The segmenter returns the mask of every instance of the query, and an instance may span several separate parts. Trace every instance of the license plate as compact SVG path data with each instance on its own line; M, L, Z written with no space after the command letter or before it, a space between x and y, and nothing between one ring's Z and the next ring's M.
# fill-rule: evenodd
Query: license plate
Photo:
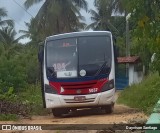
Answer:
M81 102L85 100L86 99L85 96L75 96L74 99L76 101L81 101Z

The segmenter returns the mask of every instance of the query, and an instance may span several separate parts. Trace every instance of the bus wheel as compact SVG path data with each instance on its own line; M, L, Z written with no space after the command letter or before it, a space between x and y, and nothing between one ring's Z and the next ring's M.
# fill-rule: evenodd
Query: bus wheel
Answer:
M66 108L55 108L57 109L52 109L52 112L55 117L60 117L64 114L65 114L69 113L70 110Z
M55 117L61 117L63 113L64 113L62 109L52 109L52 112Z
M104 107L106 115L107 114L111 114L113 112L114 108L114 104L109 104L111 105L108 105Z

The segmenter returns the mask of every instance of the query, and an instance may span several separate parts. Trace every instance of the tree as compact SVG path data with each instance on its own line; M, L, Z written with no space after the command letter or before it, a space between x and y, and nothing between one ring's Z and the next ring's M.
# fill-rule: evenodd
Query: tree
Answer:
M4 52L7 58L8 58L14 54L17 53L20 48L20 45L19 47L18 42L21 38L22 37L16 38L15 39L16 33L13 27L2 27L1 31L0 29L0 34L2 35L1 42L3 45L5 52Z
M5 26L9 26L13 27L14 25L13 21L9 19L3 20L3 17L7 17L7 12L4 8L0 8L0 42L4 41L4 38L2 34L1 35L2 31L2 27Z
M115 36L120 35L120 33L118 29L121 24L123 24L124 18L125 17L113 16L114 12L121 10L123 13L122 8L120 9L118 6L118 5L120 2L116 0L117 1L109 0L95 0L94 2L96 9L96 11L92 10L92 9L89 11L91 15L91 19L93 22L89 25L88 25L86 29L90 29L90 28L94 30L104 30L111 31ZM119 24L117 23L118 21L119 23Z
M3 17L7 17L7 12L4 8L0 8L0 29L3 25L4 26L8 25L13 27L14 23L13 24L13 20L8 19L6 20L2 20Z
M19 34L20 33L24 34L20 36L22 37L20 38L30 38L31 40L31 34L32 30L31 32L32 27L31 29L31 23L29 23L25 22L25 24L28 29L29 30L19 30Z
M43 4L35 18L33 26L36 27L38 33L41 33L40 37L42 41L46 36L47 36L55 34L69 32L73 31L78 30L84 27L84 23L80 23L82 22L79 20L84 20L80 13L80 9L82 8L86 10L87 10L87 4L85 0L51 0L45 0L44 4ZM27 9L34 4L35 4L39 2L43 0L26 0L25 5L25 6Z
M89 11L91 15L91 20L94 22L90 24L87 28L87 29L89 28L93 28L95 30L110 30L110 25L111 27L109 20L110 22L112 11L113 10L112 7L113 2L110 0L95 0L94 4L96 8L97 12L91 9L90 11Z
M13 27L2 27L1 31L0 32L3 37L3 38L2 42L6 45L11 45L17 43L18 43L18 41L20 38L15 39L16 33L16 32Z
M140 55L141 58L146 68L146 73L148 72L151 61L151 57L153 53L156 53L156 56L154 64L154 68L160 72L160 66L159 68L160 62L160 45L159 47L160 39L160 21L159 16L160 12L159 7L160 9L160 2L157 0L152 1L150 0L136 0L132 1L126 0L128 4L128 11L132 13L131 20L134 21L135 25L135 28L131 31L132 35L131 41L132 45L133 53L136 54Z

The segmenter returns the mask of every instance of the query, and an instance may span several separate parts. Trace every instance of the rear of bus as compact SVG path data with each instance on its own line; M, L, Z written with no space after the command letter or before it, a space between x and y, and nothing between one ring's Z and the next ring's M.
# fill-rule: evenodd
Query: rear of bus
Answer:
M97 107L103 109L108 113L112 113L115 101L115 72L114 51L112 37L112 33L105 31L92 31L90 32L77 32L62 34L51 36L46 38L44 46L40 54L41 65L42 71L42 92L44 107L47 108L51 108L54 116L61 116L61 115L80 108L92 108Z

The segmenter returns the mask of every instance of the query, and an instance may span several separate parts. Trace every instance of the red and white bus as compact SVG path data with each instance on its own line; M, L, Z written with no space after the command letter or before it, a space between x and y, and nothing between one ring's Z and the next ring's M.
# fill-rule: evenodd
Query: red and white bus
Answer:
M61 34L56 35L47 37L42 48L39 53L39 59L41 63L41 73L43 103L45 108L51 108L54 116L61 116L61 115L80 108L92 108L97 107L103 109L108 113L112 113L114 107L115 99L115 62L113 41L111 32L107 31L87 31L83 32L77 32Z

